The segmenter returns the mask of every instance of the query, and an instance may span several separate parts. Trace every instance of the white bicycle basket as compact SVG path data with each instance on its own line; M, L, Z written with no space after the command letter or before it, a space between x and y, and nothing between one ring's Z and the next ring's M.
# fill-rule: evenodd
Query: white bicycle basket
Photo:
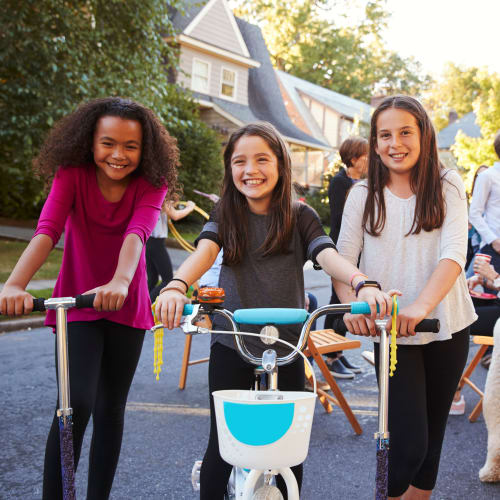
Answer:
M230 464L237 467L260 470L285 468L294 466L303 462L307 456L315 404L316 394L303 392L279 392L236 390L213 391L220 452L223 459ZM272 395L273 400L265 399ZM275 399L276 395L283 398Z

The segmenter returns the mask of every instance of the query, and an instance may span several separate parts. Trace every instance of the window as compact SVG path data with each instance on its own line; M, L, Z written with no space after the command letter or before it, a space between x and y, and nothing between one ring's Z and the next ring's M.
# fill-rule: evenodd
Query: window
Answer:
M208 93L209 89L209 77L210 67L209 63L197 59L193 59L193 66L191 86L192 90L204 93Z
M222 67L221 78L221 82L220 95L227 98L231 99L235 99L236 95L235 88L236 90L236 72Z

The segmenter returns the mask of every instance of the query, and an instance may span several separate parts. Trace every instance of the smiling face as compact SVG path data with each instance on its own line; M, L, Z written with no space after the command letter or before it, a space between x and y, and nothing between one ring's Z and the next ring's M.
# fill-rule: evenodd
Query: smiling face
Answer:
M416 119L410 112L396 108L388 108L380 113L377 119L376 126L377 131L375 152L379 155L382 162L388 169L391 177L395 175L409 177L412 169L418 161L420 154L420 143L421 133Z
M259 214L267 214L272 197L273 191L278 182L279 176L279 172L278 159L264 139L258 136L242 136L236 143L231 158L231 167L232 179L236 189L244 195L252 212Z
M114 116L103 116L98 120L94 134L93 149L94 161L97 167L97 177L100 184L122 184L126 185L128 181L127 177L138 168L141 159L142 143L142 128L140 122L135 120L125 119Z

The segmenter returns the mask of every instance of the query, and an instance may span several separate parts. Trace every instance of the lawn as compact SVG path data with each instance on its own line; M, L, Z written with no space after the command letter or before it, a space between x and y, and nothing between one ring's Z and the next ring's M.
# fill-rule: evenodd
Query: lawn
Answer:
M11 272L28 243L24 242L1 239L0 242L0 253L1 257L0 262L0 283L5 282L9 276ZM50 254L47 260L32 279L54 279L57 277L61 263L62 257L62 251L56 248Z

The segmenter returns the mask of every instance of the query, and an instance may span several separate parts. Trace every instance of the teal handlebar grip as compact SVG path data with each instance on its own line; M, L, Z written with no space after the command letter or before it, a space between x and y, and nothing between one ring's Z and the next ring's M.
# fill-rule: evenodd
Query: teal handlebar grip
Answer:
M371 312L368 303L364 302L352 302L351 305L351 314L371 314ZM377 303L377 313L379 310L379 308ZM392 314L392 308L390 313L389 311L388 314ZM396 301L397 303L397 298Z
M256 309L242 309L234 311L234 320L240 324L256 325L279 324L296 324L303 323L308 318L309 314L306 310L302 309L286 308L260 308Z
M183 316L186 316L192 314L194 308L193 304L185 304L183 310Z

